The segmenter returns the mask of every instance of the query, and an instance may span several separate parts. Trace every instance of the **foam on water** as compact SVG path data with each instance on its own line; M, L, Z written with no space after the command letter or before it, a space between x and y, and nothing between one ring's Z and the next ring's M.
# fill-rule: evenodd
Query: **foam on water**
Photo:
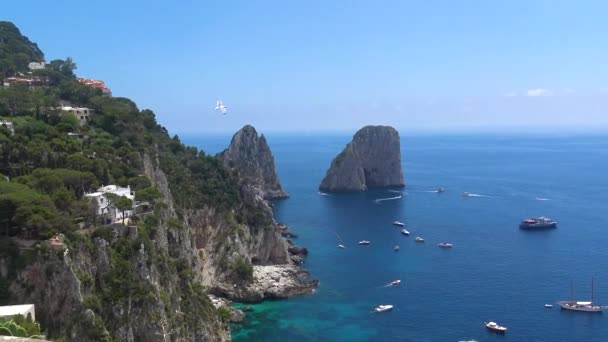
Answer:
M389 201L398 200L402 199L403 196L397 196L393 197L385 198L375 199L374 202L379 203L385 201Z

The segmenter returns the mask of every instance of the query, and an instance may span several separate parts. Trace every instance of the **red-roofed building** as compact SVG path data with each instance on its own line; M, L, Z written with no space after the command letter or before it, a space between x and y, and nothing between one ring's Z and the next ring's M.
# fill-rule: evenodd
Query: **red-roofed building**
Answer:
M104 81L98 80L79 77L77 78L80 83L97 89L101 89L103 94L109 96L111 96L111 90L106 86Z
M48 78L39 76L16 76L4 78L3 83L4 81L4 86L9 86L12 84L25 84L29 86L43 86L48 84Z

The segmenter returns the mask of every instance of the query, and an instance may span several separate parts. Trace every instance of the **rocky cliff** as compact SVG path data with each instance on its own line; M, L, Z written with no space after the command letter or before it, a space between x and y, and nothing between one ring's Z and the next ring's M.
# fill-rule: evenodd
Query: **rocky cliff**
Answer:
M160 192L163 205L136 226L117 225L79 232L69 238L67 251L50 249L43 244L21 250L18 262L0 253L0 277L7 277L10 269L18 268L9 289L11 302L36 304L37 315L51 338L63 338L69 341L100 341L113 339L123 341L167 341L172 340L197 341L225 341L230 339L228 329L209 299L208 294L213 293L232 300L255 302L270 298L285 298L292 295L311 293L318 282L307 280L308 273L295 265L301 260L296 249L282 235L286 227L275 222L268 203L255 188L243 181L240 187L243 205L233 208L232 214L208 206L180 211L176 208L170 187L170 183L158 160L145 154L143 158L143 173ZM235 215L243 211L255 212L257 224L239 223ZM22 267L10 266L28 260Z
M335 192L346 191L365 191L372 187L397 186L405 186L404 182L401 164L400 139L399 134L394 128L387 126L367 126L357 131L352 140L345 148L333 161L319 187L321 191Z
M276 173L275 165L273 156L263 134L259 137L254 127L246 125L234 135L228 148L222 152L219 156L227 167L238 171L241 178L251 185L257 188L265 199L271 199L284 198L289 195L283 190Z

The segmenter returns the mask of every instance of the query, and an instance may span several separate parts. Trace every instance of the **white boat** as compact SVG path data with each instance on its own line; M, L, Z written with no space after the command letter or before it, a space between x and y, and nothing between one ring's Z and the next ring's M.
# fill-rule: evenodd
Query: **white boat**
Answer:
M393 250L396 252L400 250L400 246L396 245L397 246L394 246Z
M507 327L503 326L500 325L494 322L484 322L487 328L490 330L500 333L504 333L507 331Z
M544 307L547 308L551 308L554 306L551 304L545 304Z
M361 245L369 245L370 243L370 241L366 240L361 240L363 241L359 241L358 244Z
M400 285L401 281L402 280L395 280L391 282L390 285L392 286L396 286Z
M415 240L417 242L424 242L425 240L421 237L416 237Z
M393 305L380 305L374 309L374 311L380 313L380 312L384 312L389 311L393 309Z
M461 195L465 197L469 197L470 195L471 194L467 192L463 192Z
M337 246L342 249L345 249L346 247L344 245L340 244Z
M442 248L452 248L453 246L453 244L445 242L441 242L443 243L439 243L438 246Z
M404 236L405 235L409 236L410 234L410 232L405 229L402 229L401 232Z
M393 225L402 227L406 225L405 224L399 221L395 221L394 220Z

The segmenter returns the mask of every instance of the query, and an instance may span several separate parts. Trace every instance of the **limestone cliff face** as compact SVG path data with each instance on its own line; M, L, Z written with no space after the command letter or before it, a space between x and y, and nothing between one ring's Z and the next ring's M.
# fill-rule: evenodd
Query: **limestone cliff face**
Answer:
M142 171L160 192L163 205L145 219L147 224L135 226L116 225L102 228L102 235L85 236L91 232L80 232L71 239L81 240L76 250L56 251L40 245L33 250L21 251L22 256L31 260L24 268L18 269L9 289L11 303L35 303L37 319L46 327L50 338L63 338L67 341L99 341L111 338L122 341L226 341L230 339L227 326L222 322L206 294L212 292L234 300L259 301L265 298L283 298L290 295L310 293L317 282L306 282L307 272L295 267L294 256L289 250L291 244L280 234L286 228L275 222L270 206L259 190L245 181L239 181L243 207L235 207L229 212L219 212L216 208L208 207L178 211L173 200L169 182L157 158L144 153ZM279 277L265 275L259 280L244 281L238 272L243 263L255 267L277 267ZM239 223L235 215L245 210L256 213L257 225ZM6 277L12 261L0 256L0 278Z
M321 191L335 192L346 191L366 191L369 187L401 186L405 185L402 171L399 133L394 128L387 126L366 126L359 130L354 136L352 140L345 148L333 161L319 187Z
M276 172L274 160L273 156L263 134L259 137L254 127L246 125L233 136L230 146L219 155L227 167L238 170L240 177L248 183L261 191L262 195L265 199L275 199L288 197L288 195L282 188Z

